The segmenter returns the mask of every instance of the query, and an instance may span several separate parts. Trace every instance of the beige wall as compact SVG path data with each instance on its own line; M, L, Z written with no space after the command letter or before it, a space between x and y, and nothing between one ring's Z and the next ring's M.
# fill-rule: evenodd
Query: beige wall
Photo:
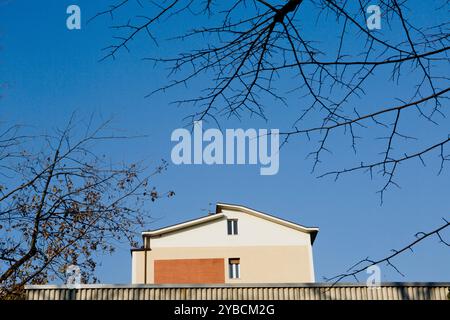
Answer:
M314 282L312 266L310 263L310 251L308 246L258 246L256 247L215 247L193 248L180 247L176 248L155 248L147 252L147 283L154 283L153 261L161 259L224 258L225 283L293 283ZM139 266L135 269L136 275L133 280L133 283L144 283L144 271L143 264L144 251L137 251L133 253L135 261L139 261ZM228 258L240 258L240 279L229 279L228 274Z
M132 272L132 276L131 283L145 283L144 279L145 269L145 251L132 251L131 253L132 267L131 265Z

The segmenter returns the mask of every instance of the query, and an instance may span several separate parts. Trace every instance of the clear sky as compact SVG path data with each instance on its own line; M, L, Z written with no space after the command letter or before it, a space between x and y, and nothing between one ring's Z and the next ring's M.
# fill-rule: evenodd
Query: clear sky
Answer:
M146 98L147 93L168 81L164 72L141 59L146 56L167 54L193 44L176 42L157 47L144 37L137 39L130 45L131 53L121 52L115 60L98 61L103 56L100 49L112 43L109 19L99 19L86 26L86 19L108 6L109 1L75 0L32 1L4 0L0 2L0 83L6 83L0 102L1 121L29 125L46 131L65 123L74 111L85 117L93 113L105 118L114 117L114 127L130 134L149 134L147 138L120 144L109 152L114 159L132 161L145 158L149 163L156 163L162 158L170 161L170 152L174 144L170 140L171 131L186 125L183 119L191 110L174 106L170 102L188 92L183 88ZM381 180L371 180L364 174L351 174L335 182L331 178L317 179L317 173L311 173L312 162L304 159L311 147L304 139L293 139L281 150L279 174L272 176L259 176L259 166L170 166L167 172L157 178L155 182L159 189L173 189L176 193L175 198L158 201L151 207L155 221L147 229L154 228L201 216L214 209L214 203L221 202L240 204L308 226L318 226L320 230L314 246L316 281L344 271L355 262L365 257L380 258L412 241L416 232L433 230L442 223L441 217L450 217L450 167L439 176L436 162L424 167L417 162L403 164L398 178L402 189L389 190L381 207L377 192L380 186ZM390 268L382 265L382 281L450 281L450 251L435 238L431 238L395 260L396 265L406 276L401 276ZM131 279L129 246L121 245L113 256L101 257L102 266L98 269L98 276L103 283L128 283ZM292 116L284 107L273 105L273 118L266 122L260 119L223 120L223 128L279 128L282 122ZM70 31L66 28L66 7L71 4L78 4L82 11L82 30ZM342 162L355 161L349 156L335 157L328 155L322 171L341 167ZM399 90L386 81L374 84L375 89L389 92ZM160 32L169 34L185 25L186 21L176 21ZM417 126L415 130L433 133L425 126ZM318 37L322 33L321 26L316 26ZM348 141L342 142L342 147L348 147ZM450 240L450 232L444 234Z

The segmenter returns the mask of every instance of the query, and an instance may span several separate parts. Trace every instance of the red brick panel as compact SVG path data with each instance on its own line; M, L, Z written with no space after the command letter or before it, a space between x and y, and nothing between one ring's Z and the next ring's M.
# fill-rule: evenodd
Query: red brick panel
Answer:
M177 284L186 283L193 284L224 283L225 281L224 259L220 258L215 259L187 259L165 260L154 260L154 284Z

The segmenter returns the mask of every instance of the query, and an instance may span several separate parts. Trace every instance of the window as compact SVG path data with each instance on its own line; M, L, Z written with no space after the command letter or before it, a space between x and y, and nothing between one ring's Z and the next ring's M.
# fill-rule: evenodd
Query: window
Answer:
M240 277L240 259L238 258L230 258L229 261L229 278L232 279L239 279Z
M238 220L236 219L228 219L227 222L228 235L237 235L238 233Z

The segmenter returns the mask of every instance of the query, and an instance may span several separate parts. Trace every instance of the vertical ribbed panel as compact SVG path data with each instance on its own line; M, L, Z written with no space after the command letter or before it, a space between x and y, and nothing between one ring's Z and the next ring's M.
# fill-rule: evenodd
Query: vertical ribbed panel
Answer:
M173 287L167 288L159 287L85 287L77 289L58 288L26 289L26 295L27 300L148 300L266 300L446 300L449 288L444 286L385 286L378 288L374 288L363 286L344 286L334 285L336 286L286 287L195 287Z

